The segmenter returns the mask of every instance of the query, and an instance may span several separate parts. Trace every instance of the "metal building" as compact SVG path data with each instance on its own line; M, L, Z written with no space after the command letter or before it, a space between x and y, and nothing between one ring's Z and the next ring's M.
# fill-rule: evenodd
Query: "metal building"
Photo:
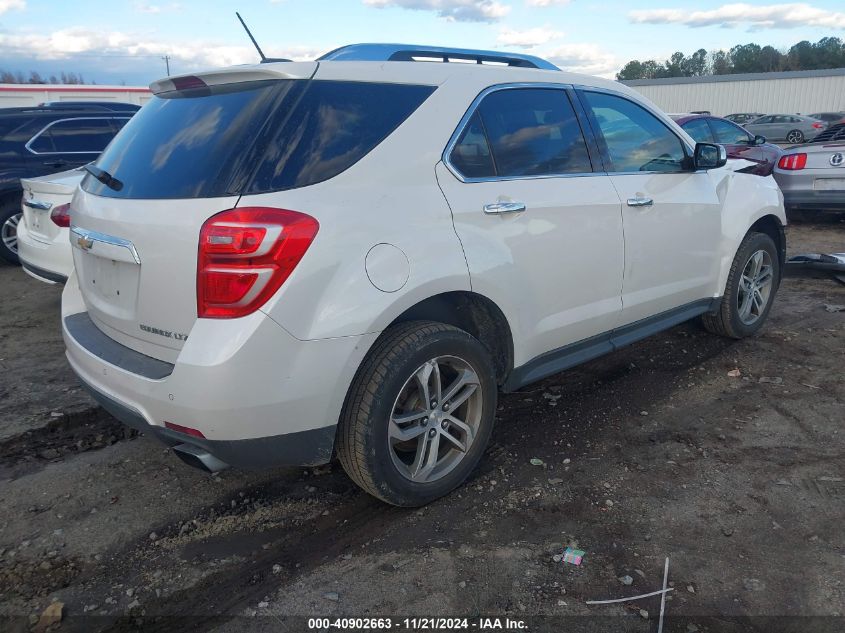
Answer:
M780 113L796 113L805 114L829 111L845 111L845 68L835 69L672 78L628 81L622 82L640 92L666 112L679 113L709 109L715 116L739 112Z
M148 87L81 85L29 84L0 84L0 108L11 107L28 107L51 101L110 101L142 105L152 97Z

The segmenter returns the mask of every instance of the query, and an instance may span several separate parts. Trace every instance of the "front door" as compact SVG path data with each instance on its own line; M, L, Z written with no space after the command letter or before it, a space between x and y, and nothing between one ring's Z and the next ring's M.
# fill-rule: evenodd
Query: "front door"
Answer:
M501 86L486 95L466 121L447 157L449 165L437 164L437 180L451 208L457 232L466 254L473 290L493 300L504 310L513 330L516 367L542 354L611 330L619 318L624 253L620 201L609 178L592 161L574 106L564 88Z
M691 151L676 133L653 113L624 96L605 92L586 90L580 93L604 157L605 166L622 201L625 253L621 327L711 297L720 264L718 248L721 240L721 203L711 173L692 170Z

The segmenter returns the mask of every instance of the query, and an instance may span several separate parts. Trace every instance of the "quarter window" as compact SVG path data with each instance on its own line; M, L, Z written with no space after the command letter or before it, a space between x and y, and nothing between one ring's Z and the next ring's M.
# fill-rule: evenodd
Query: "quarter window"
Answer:
M539 89L528 88L499 90L485 97L478 108L488 137L497 176L510 177L566 174L591 172L592 168L586 144L573 108L566 93L558 89Z
M585 91L583 95L593 116L610 162L606 169L613 172L635 172L639 171L662 172L676 172L684 170L688 161L684 146L679 138L655 116L642 107L627 99L611 94Z
M480 114L476 111L464 128L450 156L450 161L453 167L466 177L471 178L486 178L495 176L495 170L489 145L481 120Z

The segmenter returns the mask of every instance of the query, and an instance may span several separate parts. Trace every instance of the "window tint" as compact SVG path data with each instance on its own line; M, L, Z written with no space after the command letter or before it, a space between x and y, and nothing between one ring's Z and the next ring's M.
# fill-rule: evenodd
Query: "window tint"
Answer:
M450 155L450 161L453 167L459 171L462 175L468 178L482 178L495 176L495 172L489 145L481 121L480 114L476 111L465 127Z
M675 172L684 170L687 162L685 149L680 139L656 117L640 106L627 99L615 95L587 91L583 93L601 134L611 164L607 170L616 172L651 171Z
M60 120L48 128L41 136L50 136L55 150L42 150L36 148L36 143L41 140L40 136L31 147L36 151L54 151L60 153L72 153L83 152L98 153L102 152L114 136L115 132L109 120L105 118L91 119L79 118L81 119Z
M304 94L278 135L267 144L265 153L248 189L249 193L282 190L314 184L336 176L360 160L395 130L435 89L429 86L335 81L310 81Z
M738 126L723 120L715 119L710 119L710 124L713 130L717 143L724 144L733 144L737 145L748 144L754 139L747 132Z
M773 121L774 117L770 116L765 116L754 120L753 123L758 124L770 123Z
M483 99L479 109L490 144L498 177L505 177L592 172L587 148L574 111L565 92L553 89L509 89L494 92Z
M697 142L705 142L710 143L714 142L712 133L704 118L698 118L685 122L681 127Z

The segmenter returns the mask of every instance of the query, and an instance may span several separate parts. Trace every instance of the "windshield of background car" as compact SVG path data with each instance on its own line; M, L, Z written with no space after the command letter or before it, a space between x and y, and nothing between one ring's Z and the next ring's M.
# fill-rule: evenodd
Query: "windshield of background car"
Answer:
M82 188L93 194L114 198L169 199L222 196L282 190L312 184L333 177L362 158L396 128L435 88L413 85L297 80L267 80L185 90L157 95L132 118L95 163L124 185L118 191L87 175Z

